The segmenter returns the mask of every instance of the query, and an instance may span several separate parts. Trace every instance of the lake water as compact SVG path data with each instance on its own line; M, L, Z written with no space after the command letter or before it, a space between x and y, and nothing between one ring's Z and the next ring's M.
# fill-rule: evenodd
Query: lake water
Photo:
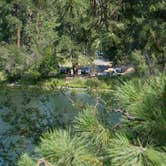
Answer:
M37 88L17 87L18 88L8 87L1 87L0 90L0 165L7 166L13 166L17 164L16 162L22 153L27 152L33 154L35 148L35 144L37 144L42 133L54 128L65 128L72 124L72 122L75 116L88 105L96 105L96 99L84 91L64 91L66 92L58 91L43 91ZM113 123L117 122L117 116L112 114L111 117L113 117L112 121ZM104 105L100 104L98 106L98 110L101 111L104 109Z

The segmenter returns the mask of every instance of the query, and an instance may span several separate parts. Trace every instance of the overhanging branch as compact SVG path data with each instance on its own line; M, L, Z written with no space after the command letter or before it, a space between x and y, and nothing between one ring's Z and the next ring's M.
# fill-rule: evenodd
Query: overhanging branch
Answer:
M145 120L138 117L136 117L129 115L129 113L125 110L120 109L117 109L113 111L115 112L119 112L120 113L128 119L128 120L133 121L145 121Z

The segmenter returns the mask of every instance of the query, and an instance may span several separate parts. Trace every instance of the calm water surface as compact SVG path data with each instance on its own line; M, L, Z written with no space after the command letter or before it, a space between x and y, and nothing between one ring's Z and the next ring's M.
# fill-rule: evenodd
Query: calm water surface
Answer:
M41 134L51 129L56 128L65 128L72 124L74 117L87 105L96 105L96 99L84 91L68 91L64 92L56 91L43 91L37 88L18 87L16 88L12 87L8 88L4 87L0 87L0 165L7 166L12 166L17 165L17 161L21 154L26 152L32 154L33 154L36 145L39 141ZM98 108L100 112L104 109L103 105L99 104ZM111 117L113 117L112 122L117 121L117 117L112 114Z

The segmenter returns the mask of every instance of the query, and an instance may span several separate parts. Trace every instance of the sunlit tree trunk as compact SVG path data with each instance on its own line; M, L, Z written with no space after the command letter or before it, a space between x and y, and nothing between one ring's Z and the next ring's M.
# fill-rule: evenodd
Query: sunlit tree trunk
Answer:
M36 32L39 33L39 22L40 14L38 9L36 19Z
M17 47L20 48L21 40L21 32L19 27L17 30Z

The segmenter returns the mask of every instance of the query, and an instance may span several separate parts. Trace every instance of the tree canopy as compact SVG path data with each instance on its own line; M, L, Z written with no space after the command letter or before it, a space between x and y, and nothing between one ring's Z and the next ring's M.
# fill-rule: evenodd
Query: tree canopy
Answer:
M76 115L72 120L69 117L67 124L63 123L63 118L67 118L57 113L51 109L41 112L31 102L28 106L29 99L22 101L24 106L19 108L13 104L12 110L9 109L2 112L2 118L11 125L17 126L13 129L9 128L9 132L19 132L13 138L9 138L8 142L13 145L9 148L4 139L2 142L4 151L8 148L11 153L13 147L18 149L11 154L17 159L15 160L10 159L11 165L28 166L39 165L56 166L162 166L166 166L166 80L165 75L166 65L166 7L165 0L50 0L0 0L0 82L10 83L20 81L28 81L34 84L42 80L52 76L58 78L60 64L71 61L74 74L76 74L78 65L84 62L81 58L90 61L95 58L97 53L102 53L103 56L113 62L113 66L134 66L135 71L138 78L127 81L117 81L113 86L109 81L110 86L106 83L100 86L100 82L98 78L89 80L84 84L94 89L93 93L88 89L96 99L96 103L93 106L82 104L79 108ZM110 94L103 94L96 90L98 87L112 87ZM111 122L109 117L118 114L118 123ZM2 104L9 107L10 97L7 97ZM25 145L30 149L29 153L21 154ZM17 147L19 140L24 137L22 145ZM60 80L56 80L51 85L55 85ZM60 127L57 130L55 127L58 123ZM7 96L5 89L2 95ZM97 108L103 105L102 111ZM38 150L33 150L35 145ZM47 97L41 100L47 101ZM16 124L18 117L21 117ZM62 122L57 118L61 117ZM27 138L31 138L30 142Z
M23 48L27 54L32 55L34 60L30 65L33 66L32 71L38 72L41 77L47 73L56 70L58 62L62 62L67 59L71 59L74 65L76 64L80 55L86 55L94 58L96 50L101 50L108 59L113 60L114 64L133 64L138 67L138 73L154 73L158 70L162 71L165 67L165 63L166 59L165 54L165 21L165 5L164 0L133 1L121 0L115 0L111 1L107 0L87 0L83 1L79 0L35 0L37 1L26 0L22 1L18 0L14 1L10 0L11 1L0 1L0 8L1 15L0 20L0 36L1 48L0 52L3 52L3 47L10 44L15 45L19 48ZM144 66L138 66L138 63L144 63ZM40 62L37 58L40 53ZM4 68L1 68L1 71L5 72ZM22 73L27 72L26 69ZM48 60L46 64L46 59Z

